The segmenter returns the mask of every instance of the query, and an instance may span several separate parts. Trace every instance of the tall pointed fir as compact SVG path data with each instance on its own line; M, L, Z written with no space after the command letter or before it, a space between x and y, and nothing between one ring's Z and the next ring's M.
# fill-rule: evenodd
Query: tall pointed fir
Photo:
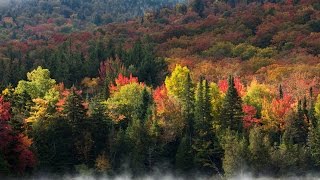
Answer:
M81 96L76 91L74 86L73 88L72 86L70 95L67 97L63 112L64 112L68 121L74 130L78 130L82 128L79 127L82 125L86 115L86 113L85 109L83 105L83 100Z
M84 106L83 105L83 99L80 94L76 91L75 87L72 87L71 90L70 95L67 97L65 106L63 111L66 117L67 121L71 128L72 133L73 147L73 151L74 158L76 161L76 163L88 163L89 159L92 155L93 141L92 137L92 133L90 131L90 125L87 120L86 117L86 110Z
M152 103L152 98L146 87L145 87L142 92L141 97L142 99L140 104L139 105L138 111L137 114L137 118L144 123L145 122L147 121L148 117L148 115L151 115L151 111L150 106Z
M295 144L300 144L302 145L306 143L308 134L308 125L304 114L301 100L298 101L297 111L296 113L292 115L292 116L287 123L287 124L284 135L284 139L287 143L288 142Z
M309 103L310 101L309 106L308 116L309 118L309 125L313 127L316 127L317 121L316 117L315 116L315 104L313 94L313 90L312 86L309 90L309 99L310 97Z
M193 155L194 157L192 146L192 141L194 134L194 89L192 81L190 75L189 71L187 74L187 78L185 82L182 94L180 94L181 100L182 101L183 115L185 119L186 125L185 129L184 134L180 142L176 155L176 160L175 164L177 169L179 170L186 171L191 170L193 167Z
M190 144L194 134L194 89L190 74L191 73L188 73L187 78L187 80L185 84L184 98L183 101L183 108L184 114L186 121L187 126L186 127L186 134L189 136Z
M284 96L283 91L282 85L280 83L279 88L279 99L283 99Z
M230 75L228 85L228 89L223 104L220 118L222 126L225 129L230 128L230 130L233 130L238 132L242 132L243 128L243 118L244 114L242 110L242 100L238 93L236 88L235 87L234 78Z
M207 80L201 77L196 89L195 98L195 117L194 128L195 134L193 143L192 147L194 151L195 155L194 160L198 167L206 172L215 173L219 173L219 168L221 165L221 149L219 144L218 139L213 130L213 118L211 114L211 103L210 88Z

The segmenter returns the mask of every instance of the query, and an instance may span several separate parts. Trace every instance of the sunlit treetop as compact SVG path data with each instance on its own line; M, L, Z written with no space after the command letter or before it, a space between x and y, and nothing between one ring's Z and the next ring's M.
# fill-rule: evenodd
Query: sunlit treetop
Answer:
M50 71L47 69L43 69L40 65L39 67L31 72L27 73L27 77L28 81L24 81L24 80L19 81L18 85L15 90L15 93L20 94L24 92L25 92L30 95L31 99L38 98L43 98L49 91L49 90L53 88L56 83L56 81L55 80L50 78Z

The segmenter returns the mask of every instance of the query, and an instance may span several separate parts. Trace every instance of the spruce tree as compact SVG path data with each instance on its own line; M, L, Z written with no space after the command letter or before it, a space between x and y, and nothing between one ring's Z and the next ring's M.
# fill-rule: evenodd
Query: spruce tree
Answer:
M177 94L181 102L182 106L182 111L184 119L186 124L184 133L180 141L176 155L175 160L175 164L176 168L180 171L187 171L192 169L194 165L193 163L194 161L194 152L192 148L193 141L194 135L194 86L189 72L184 76L187 76L183 78L186 78L182 85L183 86L182 91L178 94Z
M282 99L283 99L283 91L281 83L279 86L279 98Z
M186 172L192 170L194 166L193 151L192 153L191 141L190 136L187 134L185 134L181 140L175 157L175 166L178 171Z
M139 106L137 114L137 118L144 123L147 119L151 112L150 107L150 106L152 102L152 98L149 92L148 92L146 87L145 87L142 92L141 96L142 100L140 105Z
M292 115L287 123L286 129L285 130L284 137L285 141L289 142L289 141L293 143L294 144L300 144L302 145L306 143L308 134L308 125L305 119L305 118L301 103L301 100L299 100L298 103L297 112Z
M183 112L186 122L186 133L189 137L188 140L190 140L190 145L193 143L191 142L194 134L194 89L192 81L189 73L188 73L184 91L182 95L185 98L182 100L183 108Z
M317 120L315 116L315 104L313 94L313 88L311 87L309 91L309 95L310 99L309 102L310 102L308 114L309 120L309 125L313 127L316 127L317 123Z
M213 170L217 173L219 172L218 168L221 164L220 160L222 152L216 135L213 130L213 118L211 114L211 108L212 110L211 103L210 89L208 82L202 76L197 86L195 101L195 124L194 122L195 132L194 141L192 147L194 151L195 155L195 163L197 163L198 167L208 173Z
M83 99L82 99L81 95L77 94L77 93L74 87L73 88L72 86L70 95L67 97L66 104L65 104L63 112L66 114L66 117L71 126L75 130L79 130L81 129L80 126L83 125L86 114L85 108L84 107L82 103L83 103Z
M129 124L128 128L126 130L126 135L128 140L129 150L128 149L129 164L133 174L137 174L142 173L144 172L146 168L145 166L146 158L146 154L147 148L149 145L149 139L147 135L147 133L145 125L142 121L136 118L134 118Z
M192 10L196 12L201 17L205 16L204 15L203 13L205 9L205 5L203 1L204 0L193 0L191 4L191 6Z
M243 128L243 116L244 114L242 110L242 100L240 96L239 96L236 87L235 89L234 79L231 75L229 78L229 84L228 88L223 104L221 112L221 116L220 118L222 126L224 129L229 128L234 131L241 132L242 132Z
M320 128L319 124L315 124L317 125L312 127L311 128L308 135L308 140L307 144L310 150L310 153L312 158L314 162L317 166L320 166Z

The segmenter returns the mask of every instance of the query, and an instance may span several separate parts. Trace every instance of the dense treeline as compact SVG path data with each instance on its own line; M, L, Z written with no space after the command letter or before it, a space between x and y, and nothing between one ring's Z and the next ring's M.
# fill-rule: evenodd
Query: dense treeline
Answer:
M320 72L319 45L320 5L317 0L285 1L227 1L193 0L188 5L182 4L144 13L142 17L121 23L110 23L106 21L97 24L94 17L105 15L101 10L106 1L67 1L37 1L29 0L22 11L19 3L2 13L0 32L3 44L0 48L0 164L0 176L25 176L42 172L58 173L105 174L113 175L126 171L138 176L156 169L173 172L179 175L193 175L194 171L209 176L234 176L239 172L250 171L254 176L269 175L277 177L289 175L305 175L319 170L320 106ZM112 1L112 3L122 3L126 6L143 1L122 1ZM134 10L124 17L112 16L121 19L141 14ZM85 13L88 7L91 12L81 17L78 12ZM164 6L161 2L152 7Z
M126 74L132 74L148 84L156 86L162 83L167 72L167 65L164 60L164 58L156 57L154 53L154 49L150 43L142 43L141 41L137 41L132 48L126 51L119 45L115 45L112 40L111 40L106 43L102 41L93 41L88 43L87 49L87 54L77 48L77 44L73 45L72 38L64 42L54 50L46 48L45 49L37 50L38 54L30 55L22 55L20 50L14 50L10 47L6 50L5 54L10 57L9 59L5 58L0 61L1 76L0 81L1 85L6 85L11 84L16 85L20 79L25 79L27 72L31 70L36 66L42 66L51 70L51 74L57 81L62 82L69 87L75 84L80 85L82 80L86 77L97 77L99 73L97 70L102 64L103 66L105 60L110 59L121 58L123 62L123 67L127 69Z
M195 80L200 77L202 69L207 69L205 75L208 80L216 80L227 77L225 73L230 74L235 72L242 77L244 81L252 81L252 76L256 76L262 81L268 83L288 83L290 79L297 79L298 73L301 78L311 81L320 74L318 63L320 9L319 2L311 0L293 2L289 1L277 3L251 3L247 5L238 2L236 7L232 8L223 2L201 1L192 1L189 6L180 3L174 8L164 8L158 11L144 14L144 16L124 23L114 23L103 26L93 27L80 20L81 26L90 31L79 31L78 24L73 18L57 18L53 16L34 18L40 21L31 24L26 18L14 18L8 14L3 16L0 30L2 39L5 43L0 47L0 67L5 70L1 72L0 81L2 85L15 84L21 79L26 79L26 72L30 71L40 65L51 70L53 78L69 87L73 84L80 83L84 77L96 77L98 68L100 63L115 54L130 54L138 39L142 39L142 43L149 47L143 47L145 52L154 52L156 57L164 58L169 63L171 70L176 63L188 66L194 73ZM126 68L131 70L129 61L131 57L118 57L124 61ZM64 31L67 26L73 31ZM138 76L142 80L140 76L132 72L134 76ZM81 66L81 71L75 71ZM145 50L152 46L152 50ZM16 74L12 69L17 70Z
M316 90L312 88L302 97L296 99L290 94L283 90L283 86L276 87L259 83L256 79L246 86L237 78L231 76L216 83L210 82L203 77L197 81L192 79L188 68L177 65L171 74L167 76L164 85L154 89L131 75L127 76L122 75L126 70L121 60L111 58L101 66L100 71L106 78L87 79L85 83L86 89L80 90L74 86L68 89L51 78L49 70L39 67L27 74L27 80L21 80L16 87L8 87L3 90L0 100L1 136L0 146L1 158L1 175L21 175L34 172L69 173L99 174L104 173L115 174L126 170L137 176L157 168L164 170L172 170L179 174L199 172L209 176L216 175L230 177L241 171L247 170L256 175L282 176L287 175L302 175L318 170L320 160L318 155L319 139L320 95L317 98ZM118 74L114 79L110 78Z
M6 0L0 3L0 17L2 21L1 35L5 40L12 39L23 39L25 40L28 35L23 32L24 30L39 31L48 30L61 33L68 33L81 30L86 30L90 31L94 28L98 26L115 22L122 22L141 16L148 11L152 12L164 7L173 7L178 3L185 3L185 0L116 0L118 1L110 0ZM5 42L2 38L1 42Z

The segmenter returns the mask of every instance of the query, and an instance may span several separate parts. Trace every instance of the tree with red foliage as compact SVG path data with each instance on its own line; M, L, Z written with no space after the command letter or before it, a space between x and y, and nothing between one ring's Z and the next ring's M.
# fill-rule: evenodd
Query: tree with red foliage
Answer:
M260 119L256 118L257 111L255 107L250 105L244 105L243 104L242 109L244 113L243 121L244 127L245 128L247 129L255 125L255 124L259 124L260 123Z
M22 174L28 170L29 168L33 168L36 164L36 160L33 152L29 149L32 143L30 139L22 133L16 134L12 128L9 123L11 116L10 111L11 107L9 102L5 102L3 96L1 96L0 99L0 154L4 157L2 157L7 167L0 167L3 168L8 169L9 172L4 172L0 171L0 176L3 173Z
M110 90L110 92L114 92L118 90L121 87L128 84L134 83L138 83L138 79L137 77L133 77L131 73L129 77L127 77L125 76L120 73L117 78L116 80L115 78L115 84L111 83L109 88Z
M239 95L239 96L243 97L245 94L245 88L243 84L241 82L240 78L236 77L235 79L234 77L234 84L237 91ZM218 84L220 91L223 91L221 92L226 93L228 89L228 82L225 78L224 80L220 80L218 83Z

